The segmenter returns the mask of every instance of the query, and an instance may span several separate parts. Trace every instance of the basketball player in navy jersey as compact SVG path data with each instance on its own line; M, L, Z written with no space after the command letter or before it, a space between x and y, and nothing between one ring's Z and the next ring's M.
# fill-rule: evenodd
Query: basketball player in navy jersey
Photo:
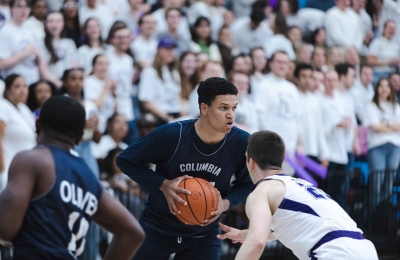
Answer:
M221 239L230 239L235 243L239 242L243 243L236 257L237 260L248 260L259 259L265 247L265 242L277 239L290 249L301 260L379 260L374 245L363 237L362 232L357 225L337 203L321 190L304 180L293 178L282 173L281 167L285 156L285 147L283 141L278 134L268 131L260 131L250 136L247 151L247 165L252 180L255 185L255 190L249 195L246 205L246 213L250 221L249 230L239 230L220 224L222 230L228 233L217 236Z
M37 123L38 145L35 149L22 152L16 155L10 167L7 187L0 195L0 244L14 247L13 260L39 259L37 260L76 259L83 252L85 243L85 235L92 219L98 224L115 235L108 249L104 259L130 259L144 240L144 233L138 222L134 218L120 203L110 197L83 160L72 153L72 149L82 138L85 125L85 110L77 101L68 97L58 96L48 100L44 105Z
M132 179L146 188L151 192L140 222L146 232L146 240L134 259L153 259L168 260L171 254L176 253L175 259L180 260L205 260L220 260L221 241L215 236L219 233L218 220L223 212L244 201L252 190L253 186L246 167L245 153L249 134L233 126L235 118L235 110L238 104L237 99L237 89L232 83L220 78L210 78L200 83L198 90L198 101L201 114L199 119L176 122L159 127L146 136L131 144L117 159L117 166ZM184 225L175 215L181 213L176 209L175 201L187 205L176 193L191 194L187 190L178 188L178 184L183 180L191 177L199 177L211 182L220 193L220 198L218 210L212 213L212 217L200 226ZM156 164L156 171L150 170L145 166L150 163ZM235 181L231 189L231 179L234 175Z

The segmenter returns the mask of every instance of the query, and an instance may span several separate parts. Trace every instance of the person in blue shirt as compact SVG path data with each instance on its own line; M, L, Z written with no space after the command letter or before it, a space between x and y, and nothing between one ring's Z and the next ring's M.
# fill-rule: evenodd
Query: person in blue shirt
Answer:
M103 259L131 259L144 240L144 232L135 218L117 201L109 196L83 159L74 154L73 148L82 138L85 125L85 111L82 105L76 100L63 96L55 96L44 103L37 124L38 146L34 149L17 154L13 160L9 169L8 183L5 189L0 195L0 244L9 247L13 246L13 260L20 260L26 259L41 260L76 259L84 250L86 233L92 220L115 236L108 249Z
M245 155L249 134L234 126L237 103L237 88L230 82L221 78L210 78L201 82L197 91L199 96L198 101L201 114L199 119L176 122L161 126L142 138L133 143L117 157L117 165L125 174L148 190L150 194L141 218L140 222L146 232L146 240L134 259L169 259L171 254L176 253L174 259L179 260L184 259L215 260L220 259L221 243L216 236L219 232L218 224L221 214L227 211L247 198L253 187L246 165ZM187 225L179 221L175 215L180 213L177 209L175 202L187 205L176 193L191 194L188 190L177 187L182 180L193 177L202 178L213 184L220 193L218 210L212 213L212 217L199 226ZM154 171L145 166L150 163L157 165ZM230 183L234 175L235 181Z

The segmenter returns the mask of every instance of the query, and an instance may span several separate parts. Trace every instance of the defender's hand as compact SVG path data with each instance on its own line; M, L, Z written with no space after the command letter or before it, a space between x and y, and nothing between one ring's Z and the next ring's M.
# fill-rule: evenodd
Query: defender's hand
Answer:
M217 220L220 215L224 212L228 210L229 208L230 203L229 200L223 200L219 191L216 188L216 190L218 193L219 200L218 209L215 211L211 213L211 218L206 220L205 221L204 223L199 226L206 226Z
M179 183L184 180L193 177L186 175L179 177L172 180L165 179L162 184L160 188L160 189L163 193L166 199L171 213L175 215L177 214L181 214L181 213L177 208L175 204L175 200L185 206L188 204L178 196L177 193L181 193L190 195L192 193L191 192L185 189L178 187Z
M233 245L234 244L239 242L242 243L245 241L247 234L246 230L239 230L225 225L221 223L219 223L219 225L222 231L227 232L224 234L217 235L217 238L222 239L220 240L228 239L232 240Z

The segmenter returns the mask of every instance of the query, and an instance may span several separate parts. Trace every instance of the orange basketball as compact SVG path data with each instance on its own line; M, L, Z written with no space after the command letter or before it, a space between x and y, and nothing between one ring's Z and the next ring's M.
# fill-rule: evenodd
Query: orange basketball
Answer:
M185 206L175 200L176 207L182 212L176 215L179 220L186 224L193 225L199 225L203 223L207 219L211 218L211 213L218 209L219 197L218 193L211 183L203 179L199 178L192 178L190 179L186 179L179 183L179 187L190 191L192 193L190 195L179 193L178 194L183 200L187 202L187 205Z

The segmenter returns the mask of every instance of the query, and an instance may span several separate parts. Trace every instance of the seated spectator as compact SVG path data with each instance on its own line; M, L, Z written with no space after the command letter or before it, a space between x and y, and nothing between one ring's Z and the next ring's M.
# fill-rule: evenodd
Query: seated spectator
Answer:
M197 58L195 54L191 52L185 52L181 55L180 60L179 69L181 89L181 98L183 115L187 115L189 112L189 98L190 94L198 83L198 77L196 72L197 70L197 64L196 60Z
M79 18L80 26L83 26L88 19L91 18L95 18L100 22L100 26L102 29L102 35L103 39L106 39L110 30L110 29L113 24L115 20L115 18L106 5L97 2L97 0L87 0L85 5L84 3L79 9Z
M300 45L303 43L303 38L302 33L300 28L296 26L292 26L288 28L288 34L287 32L288 38L291 42L294 49L295 49Z
M115 114L107 120L107 127L99 143L91 142L91 149L93 156L97 159L101 159L106 157L109 151L113 149L118 147L123 150L129 146L122 141L128 133L129 129L128 130L128 125L123 115Z
M349 64L357 68L359 67L360 63L359 51L353 46L346 48L344 54L344 62Z
M11 9L12 17L10 21L3 25L0 31L0 40L1 44L0 53L0 69L4 77L8 76L12 74L17 74L24 78L24 79L28 85L36 82L40 79L39 68L40 56L36 45L35 39L30 30L23 26L24 21L28 18L30 10L29 1L23 0L12 1Z
M195 24L200 17L204 17L208 19L210 21L211 27L211 36L214 41L218 38L218 34L220 29L223 25L224 21L223 16L219 11L213 4L216 0L196 0L196 2L191 5L188 11L188 15L190 24Z
M222 62L224 69L228 67L232 57L232 53L235 53L239 50L235 49L234 50L234 45L231 36L230 32L229 27L225 26L223 26L220 30L218 37L218 41L216 42L218 46L220 54L221 54Z
M332 47L328 49L327 58L327 65L329 69L334 69L335 66L343 62L343 58L342 49L336 47Z
M51 97L59 93L55 86L51 83L47 81L40 81L36 83L35 83L30 86L29 87L29 92L27 100L27 105L31 111L32 111L35 116L36 120L39 117L40 111L45 101L46 101Z
M140 33L139 31L138 22L140 18L144 14L148 12L149 10L149 5L147 5L143 4L144 0L130 0L126 1L128 2L130 9L125 12L119 20L123 21L128 27L130 31L132 36L134 36L134 37Z
M159 40L158 49L153 65L145 68L142 72L138 98L142 104L143 110L152 114L158 118L161 125L181 116L182 108L180 98L181 90L179 73L175 69L175 65L176 61L174 55L174 49L176 45L175 41L172 38L166 37Z
M318 28L312 33L310 40L310 43L315 46L319 46L325 48L326 46L326 32L324 28L322 27Z
M235 124L240 128L250 133L253 133L257 131L261 130L260 125L259 117L256 106L254 104L254 99L251 94L250 81L249 75L239 71L231 71L226 80L230 81L237 87L238 91L237 97L238 101L238 106L236 110Z
M116 86L115 81L107 77L109 69L109 64L107 56L101 54L95 56L93 60L93 72L88 76L84 80L84 95L85 99L93 102L96 106L98 110L99 126L99 131L103 133L106 129L106 124L108 119L115 113L117 108L116 93Z
M77 49L81 44L80 40L81 32L81 27L79 21L79 15L78 11L79 3L74 0L64 0L64 3L61 12L63 14L64 20L64 29L66 33L66 38L73 40Z
M9 0L0 0L0 16L4 18L0 21L0 28L6 23L10 21L12 17L11 14Z
M165 18L167 25L168 28L166 32L161 33L158 35L158 39L160 39L166 36L168 36L172 38L176 41L177 45L176 49L175 50L175 54L178 58L184 52L188 51L190 47L189 45L189 41L179 34L178 30L180 23L182 15L180 10L177 8L171 8L166 10L165 14Z
M31 14L29 18L25 21L23 25L30 30L32 34L35 39L35 41L43 41L45 36L44 23L47 13L47 4L45 0L34 0L31 4Z
M397 99L397 100L400 104L400 73L398 72L394 73L393 72L390 76L390 80L396 93Z
M388 78L383 78L378 81L373 101L367 106L364 123L367 128L368 126L368 158L369 166L372 171L397 170L400 163L400 107L396 99L396 94Z
M314 83L311 88L310 91L313 93L319 94L324 92L325 91L324 82L324 74L322 71L314 69L313 74L313 79Z
M310 49L311 46L305 43L301 43L295 50L296 56L296 62L301 63L310 63L311 61L311 54Z
M247 55L245 54L240 54L234 57L233 57L230 63L231 67L228 67L227 74L232 71L240 71L248 75L250 74L252 68L251 63L249 65L246 59Z
M44 41L44 45L41 50L41 55L43 59L48 65L49 70L56 78L61 79L65 70L73 68L78 66L78 62L77 51L75 44L71 39L65 38L64 22L62 14L57 12L53 12L48 14L46 19L45 28L46 33Z
M288 27L286 23L285 18L282 14L279 13L274 16L270 16L268 21L270 26L274 33L274 35L267 40L263 46L266 53L267 58L270 59L272 55L278 51L282 51L286 52L291 60L295 60L296 58L291 42L287 38Z
M396 66L398 66L400 61L400 48L399 44L395 41L394 37L396 33L396 24L392 21L388 20L384 26L383 35L373 40L369 48L369 54L367 57L367 61L369 65L374 66L374 78L376 83L381 77L387 77L396 70Z
M325 26L327 34L327 45L330 47L338 46L344 48L351 46L355 46L360 51L362 46L364 37L362 31L360 27L359 18L357 14L349 7L350 1L346 0L335 0L336 6L331 8L326 14Z
M224 15L224 26L228 26L228 27L235 21L236 17L234 13L232 11L228 10L227 10Z
M8 170L13 157L19 152L23 150L28 150L32 148L36 145L35 126L35 120L33 115L29 108L25 104L27 98L28 92L24 79L20 76L16 74L12 74L6 78L5 83L4 99L0 99L0 134L0 147L1 151L0 156L0 194L6 185L8 177Z
M252 57L252 70L250 78L251 84L251 95L255 97L256 95L257 97L258 89L261 87L260 84L264 79L268 72L267 61L264 49L260 47L256 48L251 49L250 54L251 59Z
M183 1L169 0L163 0L162 2L164 7L157 10L153 13L153 14L156 20L157 25L156 28L156 34L158 35L162 33L166 33L168 30L168 28L166 20L166 10L171 9L169 8L174 8L178 9L182 11ZM191 40L191 36L189 23L186 17L186 16L181 13L180 21L178 27L177 31L178 35L182 37L186 40L189 41Z
M208 55L209 59L217 61L221 61L222 59L218 46L213 41L211 37L211 31L210 22L207 18L203 17L199 17L194 24L192 28L192 42L190 43L190 47L191 51L197 53L201 52Z
M311 57L311 63L315 69L324 72L328 71L328 67L326 63L326 53L325 48L318 46L316 46L313 51Z
M78 50L78 59L79 67L84 69L86 75L90 74L93 70L92 63L95 56L106 51L107 47L103 41L101 35L101 30L99 22L94 18L89 18L85 23L83 29L83 44Z
M141 33L139 36L137 36L131 44L131 48L135 58L135 61L141 69L151 65L153 63L157 50L157 46L158 42L156 39L155 34L156 22L152 14L144 14L139 20L139 26Z

